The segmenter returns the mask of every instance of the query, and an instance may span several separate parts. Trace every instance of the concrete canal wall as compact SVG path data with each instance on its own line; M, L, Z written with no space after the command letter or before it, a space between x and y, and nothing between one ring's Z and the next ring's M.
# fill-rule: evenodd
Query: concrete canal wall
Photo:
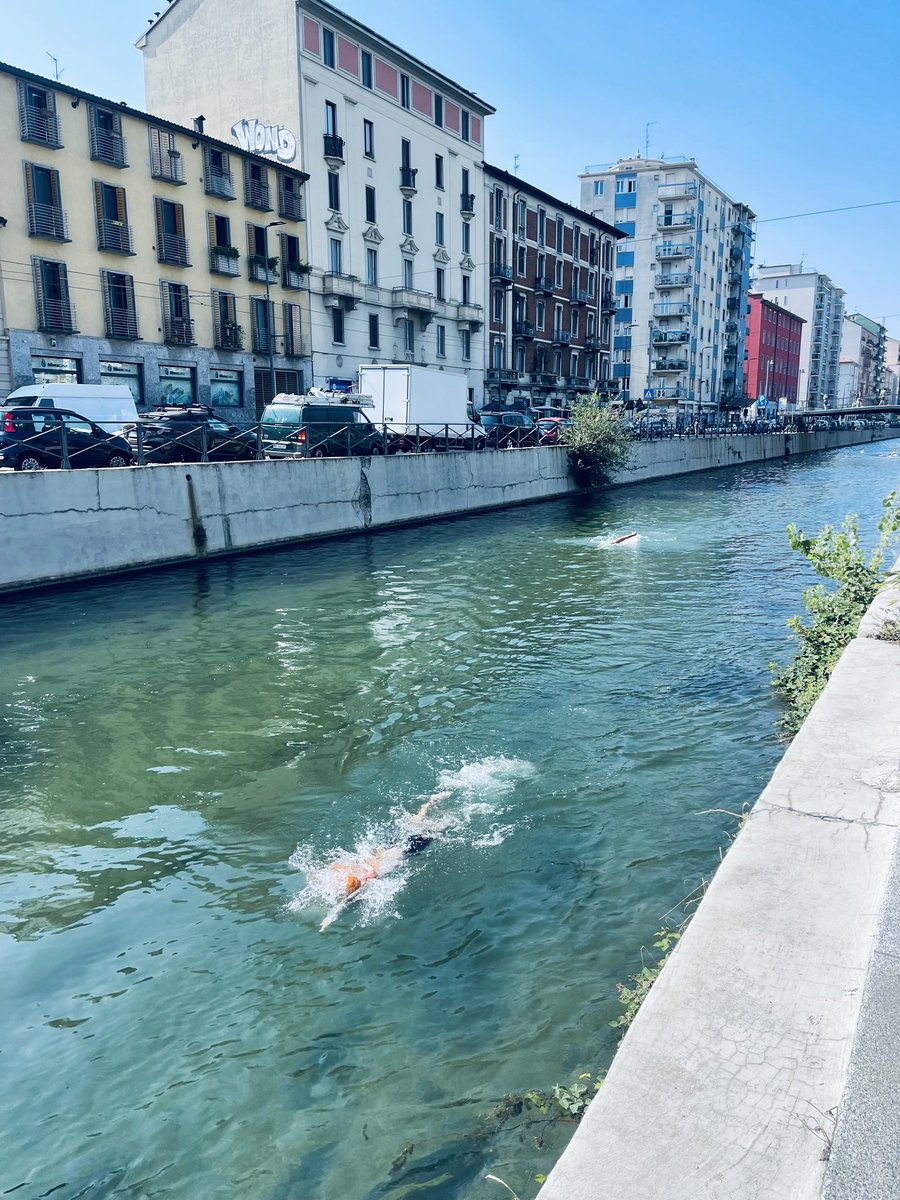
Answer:
M896 1025L900 1004L900 642L881 640L900 619L900 587L879 597L725 858L689 927L637 1015L595 1100L544 1187L538 1200L776 1200L887 1200L900 1194L898 1179L900 1046Z
M398 456L389 458L282 461L26 473L0 472L0 593L407 523L557 497L575 490L563 448ZM784 434L710 438L673 439L637 444L635 464L617 482L625 484L785 456ZM793 455L900 434L900 429L868 430L792 435L786 443Z

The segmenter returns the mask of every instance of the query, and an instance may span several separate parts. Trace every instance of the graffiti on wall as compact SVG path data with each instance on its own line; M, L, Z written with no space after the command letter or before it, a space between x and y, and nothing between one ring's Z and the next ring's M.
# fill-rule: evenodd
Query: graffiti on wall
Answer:
M280 162L287 163L293 162L296 156L297 146L295 135L284 126L265 122L255 118L241 119L233 125L231 131L242 150L264 155L274 155Z

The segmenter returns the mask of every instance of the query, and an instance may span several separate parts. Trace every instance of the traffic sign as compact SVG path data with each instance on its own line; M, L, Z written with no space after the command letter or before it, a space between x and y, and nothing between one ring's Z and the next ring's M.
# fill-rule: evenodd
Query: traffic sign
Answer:
M653 400L655 397L655 390L651 388L646 388L643 392L643 400Z
M766 394L762 394L758 396L757 403L757 408L766 408L768 403Z

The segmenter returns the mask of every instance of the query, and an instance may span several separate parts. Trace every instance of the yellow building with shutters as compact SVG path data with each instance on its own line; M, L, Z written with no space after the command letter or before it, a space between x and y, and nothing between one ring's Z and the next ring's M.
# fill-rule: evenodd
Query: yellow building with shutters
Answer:
M269 398L273 371L276 391L302 392L309 383L309 300L304 185L309 176L272 156L252 153L204 135L199 117L193 130L0 63L0 322L0 399L16 387L36 382L128 383L141 407L194 402L211 404L231 419L252 421Z

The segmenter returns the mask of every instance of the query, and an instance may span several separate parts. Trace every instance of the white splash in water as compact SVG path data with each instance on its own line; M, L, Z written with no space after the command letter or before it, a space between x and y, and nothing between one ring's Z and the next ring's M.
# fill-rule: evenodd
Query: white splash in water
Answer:
M593 537L590 543L600 549L613 548L617 549L634 548L641 542L641 536L639 533L624 535L614 533L609 535Z

